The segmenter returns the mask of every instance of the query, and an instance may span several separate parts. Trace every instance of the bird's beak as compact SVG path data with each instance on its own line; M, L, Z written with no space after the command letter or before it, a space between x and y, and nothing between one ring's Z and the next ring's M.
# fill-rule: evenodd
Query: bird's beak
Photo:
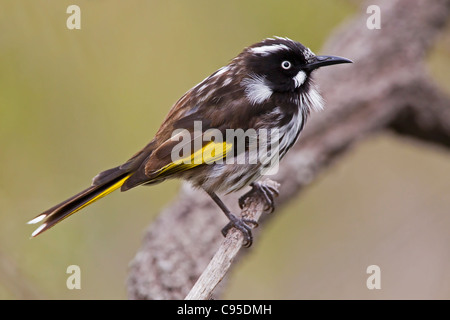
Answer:
M354 62L350 60L342 57L334 56L316 56L310 60L306 66L307 69L311 71L321 67L330 65L346 63L352 63Z

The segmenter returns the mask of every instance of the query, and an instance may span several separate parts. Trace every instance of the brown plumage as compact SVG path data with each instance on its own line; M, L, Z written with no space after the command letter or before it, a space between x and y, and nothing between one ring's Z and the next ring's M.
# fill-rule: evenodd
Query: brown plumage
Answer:
M229 211L216 194L234 192L257 181L273 164L274 159L279 161L296 141L311 110L322 108L322 101L310 76L312 71L320 66L351 62L347 59L329 56L315 56L310 50L299 43L286 38L270 38L246 48L226 66L218 70L190 90L175 103L162 123L153 140L122 165L99 173L93 180L91 186L83 191L37 216L29 223L43 223L31 236L36 236L65 218L118 188L125 191L140 185L159 183L167 179L178 178L187 180L197 187L205 190L231 220L223 231L224 235L230 227L236 227L244 233L247 245L251 244L252 239L250 229L247 222L238 219ZM263 161L259 157L258 151L262 143L270 144L260 132L274 132L278 133L272 140L278 145L276 151ZM174 150L182 145L189 148L191 153L183 158L185 162L174 158ZM179 139L189 132L189 138L181 144ZM186 159L190 160L199 158L201 163L186 163ZM231 129L236 135L230 140L226 138ZM211 137L219 133L224 137L221 141ZM209 156L205 156L205 151L217 147ZM200 123L202 130L196 130Z

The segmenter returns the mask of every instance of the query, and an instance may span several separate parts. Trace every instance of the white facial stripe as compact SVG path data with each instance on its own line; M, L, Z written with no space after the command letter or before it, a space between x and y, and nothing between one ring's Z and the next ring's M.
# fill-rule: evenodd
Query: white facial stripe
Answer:
M295 83L295 87L298 88L303 84L306 79L306 74L305 72L300 70L297 74L293 79Z
M265 56L271 53L281 50L289 50L289 49L286 45L282 44L275 44L273 45L269 45L252 48L251 47L251 52L256 54L260 54L264 56Z
M245 92L247 97L252 104L262 103L268 99L269 99L273 92L271 88L266 84L266 80L262 76L255 75L250 78L245 78L241 83L245 88Z

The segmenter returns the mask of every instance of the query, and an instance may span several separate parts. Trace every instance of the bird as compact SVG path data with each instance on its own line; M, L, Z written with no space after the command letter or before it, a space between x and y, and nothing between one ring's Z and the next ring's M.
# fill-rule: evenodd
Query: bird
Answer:
M89 187L38 215L27 223L32 224L42 223L30 236L35 237L61 221L117 189L124 191L143 185L154 185L175 178L190 182L193 187L205 191L224 213L230 222L221 230L224 237L233 226L241 231L244 237L243 246L251 246L253 239L250 225L257 225L255 221L237 218L218 195L237 192L249 186L253 189L238 199L241 209L251 192L260 192L267 201L267 210L273 211L276 190L260 182L261 178L279 162L298 139L311 112L323 110L324 101L312 76L314 71L322 67L353 62L348 58L326 55L315 55L309 48L298 42L285 37L271 37L244 48L240 54L185 93L172 107L151 141L121 165L101 172L94 177ZM259 156L262 148L270 149L263 158Z

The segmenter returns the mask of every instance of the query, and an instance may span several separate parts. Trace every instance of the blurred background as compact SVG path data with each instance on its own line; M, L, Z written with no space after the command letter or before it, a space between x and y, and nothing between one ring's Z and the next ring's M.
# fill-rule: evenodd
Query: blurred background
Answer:
M274 35L285 36L300 41L317 53L332 30L359 9L359 1L280 1L148 1L140 0L14 1L0 0L0 209L0 299L125 299L127 267L140 245L145 229L177 192L180 182L172 181L150 188L138 188L126 193L115 192L35 239L28 239L35 227L24 224L44 210L89 186L93 176L126 160L150 140L172 104L187 90L226 63L248 45ZM223 298L233 299L450 299L450 196L450 153L440 148L421 144L386 133L375 136L349 152L296 200L276 212L277 218L267 225L248 256L233 271ZM444 90L450 93L450 28L446 29L428 58L429 71ZM381 290L368 290L366 268L373 263L381 267ZM68 30L66 9L72 3L81 7L81 30ZM73 264L81 267L81 290L68 290L66 268Z

